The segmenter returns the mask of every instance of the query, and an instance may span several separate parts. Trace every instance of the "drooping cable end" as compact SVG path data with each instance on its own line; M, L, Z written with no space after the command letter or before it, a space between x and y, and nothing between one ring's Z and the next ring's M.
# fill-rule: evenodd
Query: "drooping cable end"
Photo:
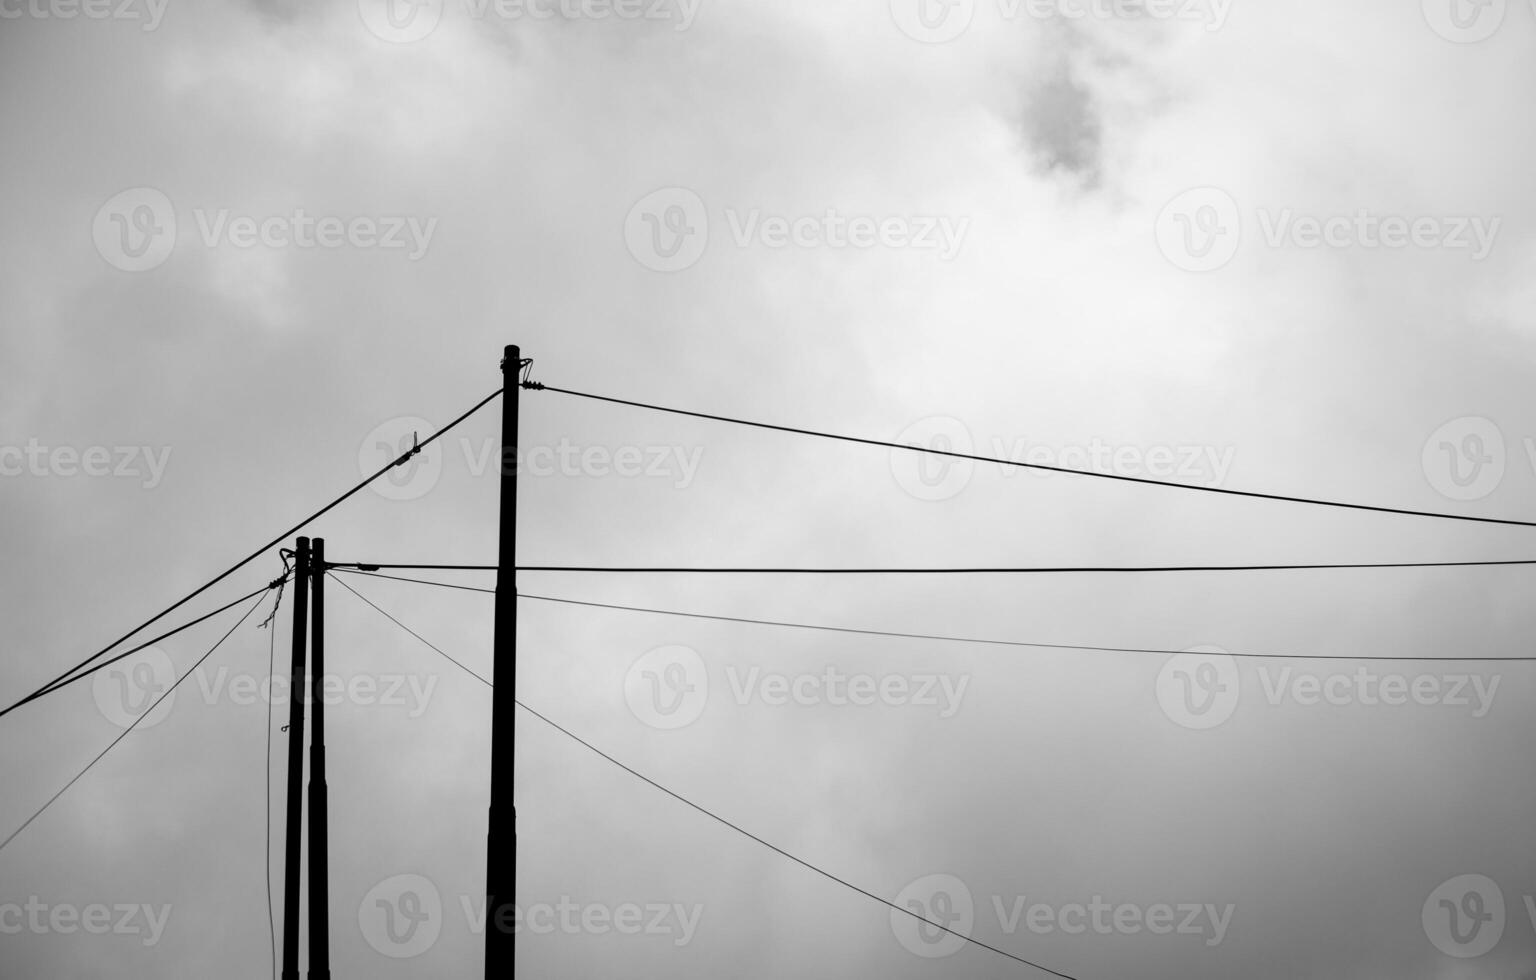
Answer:
M268 592L276 588L278 593L270 614L264 621L258 624L258 628L264 629L269 628L276 618L281 604L286 583L291 576L291 570L288 566L286 555L284 558L284 575L270 582L267 588Z

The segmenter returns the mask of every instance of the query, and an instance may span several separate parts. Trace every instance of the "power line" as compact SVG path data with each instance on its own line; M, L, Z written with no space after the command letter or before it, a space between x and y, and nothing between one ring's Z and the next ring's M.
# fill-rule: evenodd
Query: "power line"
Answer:
M517 571L544 572L678 574L824 574L847 575L888 574L915 575L938 574L1072 574L1237 572L1312 570L1425 568L1530 565L1536 565L1536 559L1521 560L1429 562L1267 564L1230 565L1136 566L970 567L722 567L648 566L517 566Z
M499 571L499 565L489 564L386 564L355 562L327 562L327 568L335 570L348 570L371 571L384 568L399 570L446 570L469 571ZM522 570L520 566L514 570Z
M1000 956L1065 980L1078 980L1071 976L979 940L886 899L787 851L633 769L519 700L514 700L515 704L533 716L629 774L717 822L791 861L817 874L894 910ZM468 668L338 579L339 583L414 637L489 687L495 685Z
M1097 652L1177 655L1190 651L1162 648L1099 646L903 632L685 612L674 610L587 601L519 593L519 598L549 602L678 617L767 626L919 640L1016 647ZM1339 656L1304 654L1276 654L1238 652L1227 654L1235 658L1265 659L1364 661L1410 661L1525 662L1536 661L1536 656L1456 657L1369 655L1348 654Z
M143 712L136 717L124 730L71 779L0 844L0 850L7 846L110 751L132 732L144 718L149 716L182 682L203 664L258 608L261 600L258 598L238 621L183 674Z
M452 589L495 595L496 589L470 586L460 584L381 574L346 568L332 568L331 571L336 571L350 575L428 585Z
M1524 527L1536 527L1536 521L1497 518L1373 505L1291 495L1179 483L1153 478L1070 468L892 442L748 420L587 393L534 382L525 382L522 387L534 390L544 390L608 403L780 432L879 447L939 455L957 459L1112 480L1233 496L1398 515Z
M498 389L452 421L358 484L208 581L70 669L15 703L0 711L1 716L78 677L69 676L82 669L118 645L206 591L261 555L279 544L357 493L391 469L404 463L502 393L503 389Z
M827 574L850 575L881 574L921 575L928 574L1077 574L1233 572L1281 571L1523 566L1536 565L1536 559L1494 560L1312 563L1140 566L986 566L964 567L925 566L915 567L847 566L842 567L646 566L518 565L514 571L564 573L695 574ZM499 571L499 566L482 564L459 564L327 563L331 568L369 572L377 570Z
M518 598L554 603L712 621L884 637L971 644L1075 651L1177 655L1188 651L1168 648L1126 647L1055 643L870 629L700 613L650 607L580 600L519 592ZM1536 656L1438 657L1431 656L1277 654L1234 652L1227 655L1237 658L1273 660L1473 662L1536 662ZM495 590L427 580L344 570L347 574L493 594Z
M341 579L333 579L341 586L396 625L475 678L490 687L493 683L430 642L353 588Z
M141 644L44 688L0 711L3 715L30 701L67 686L168 638L186 630L265 592L282 587L288 576L286 572L284 577L234 600L198 618L188 622Z
M1071 975L1060 972L950 928L910 909L902 907L881 896L779 847L639 772L598 748L519 700L514 702L530 714L607 761L661 792L799 865L887 907L993 953L1065 980L1076 980Z

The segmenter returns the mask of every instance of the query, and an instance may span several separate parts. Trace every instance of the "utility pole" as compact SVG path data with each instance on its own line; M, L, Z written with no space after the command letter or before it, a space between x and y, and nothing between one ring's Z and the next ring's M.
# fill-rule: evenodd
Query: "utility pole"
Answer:
M311 639L311 695L313 710L309 794L309 949L308 976L314 980L329 980L327 801L324 732L324 582L326 572L324 538L316 538L313 543L310 583L312 592Z
M516 897L516 812L513 797L513 771L515 740L516 625L517 601L515 586L516 483L519 397L522 362L518 345L507 345L501 365L503 375L499 521L498 575L494 603L494 635L491 752L491 777L487 853L485 977L494 980L515 975L513 908Z
M292 655L289 694L290 699L288 757L285 869L283 911L283 935L282 980L299 980L298 955L302 828L305 664L310 557L310 538L297 537L295 556L295 582L292 618Z

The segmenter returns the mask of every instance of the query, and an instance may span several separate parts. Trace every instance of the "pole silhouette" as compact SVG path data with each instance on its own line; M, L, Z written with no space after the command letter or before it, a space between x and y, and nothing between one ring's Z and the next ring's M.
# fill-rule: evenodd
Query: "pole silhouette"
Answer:
M303 799L304 692L310 556L310 538L297 537L295 556L295 581L292 620L292 655L289 692L290 701L286 809L286 838L284 870L282 980L299 980L298 959Z
M312 725L309 792L310 798L309 825L309 947L308 976L314 980L329 980L328 868L327 825L328 812L324 734L324 580L326 572L324 538L315 538L312 551L311 672Z
M503 376L498 559L498 572L494 606L494 634L490 797L487 847L485 976L490 980L513 976L515 966L513 920L516 891L516 811L513 796L513 769L515 744L516 654L516 625L517 603L514 572L516 565L516 488L519 386L522 364L518 345L506 346L501 366Z

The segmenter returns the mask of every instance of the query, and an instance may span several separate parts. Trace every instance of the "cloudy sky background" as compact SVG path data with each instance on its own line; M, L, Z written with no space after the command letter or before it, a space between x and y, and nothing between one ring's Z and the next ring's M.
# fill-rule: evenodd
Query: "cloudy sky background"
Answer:
M1204 447L1230 458L1222 486L1536 520L1531 369L1536 249L1530 114L1536 10L1522 0L1486 8L1500 26L1470 44L1436 3L1240 3L1175 19L1035 17L983 0L923 38L911 3L663 5L661 20L509 17L450 2L430 35L400 44L378 36L373 5L178 3L132 20L25 15L0 21L6 221L0 228L0 414L6 446L169 448L161 479L30 472L4 476L5 702L20 697L356 482L380 441L444 423L497 387L501 346L519 342L537 380L584 391L884 439L960 431L977 447ZM651 777L797 855L890 899L924 875L956 875L973 894L976 938L1079 977L1525 977L1536 972L1529 766L1536 667L1371 663L1373 673L1498 679L1492 706L1268 703L1279 671L1352 675L1359 664L1243 661L1236 710L1209 731L1180 726L1156 697L1164 656L973 646L676 619L524 601L520 620L520 698ZM1531 530L1330 510L992 468L924 470L888 452L523 392L522 444L673 453L664 475L529 474L520 483L519 553L523 564L953 565L1440 560L1536 557ZM519 590L547 596L880 629L1176 650L1465 657L1527 655L1534 572L1502 568L1065 577L658 577L524 573ZM887 909L771 854L524 716L519 718L520 902L702 907L693 935L520 934L518 963L534 975L1009 977L1034 972L975 947L927 960L898 942ZM170 905L164 935L5 934L4 977L265 976L270 966L263 855L266 704L183 686L165 717L132 734L0 854L0 903ZM432 689L424 705L341 704L329 711L333 974L339 976L476 975L483 950L460 905L483 890L490 692L337 587L330 589L328 665L344 677L407 677ZM494 405L428 452L411 481L359 496L311 528L335 560L494 563L497 480L477 463L499 433ZM0 832L8 834L119 732L87 681L0 719ZM960 707L738 704L730 684L751 670L819 676L831 665L850 674L965 677ZM1498 219L1493 249L1320 247L1265 240L1264 220L1291 214ZM1224 937L1008 931L994 911L1026 902L1232 905ZM413 218L432 232L424 250L209 244L198 222L294 215ZM732 221L827 214L944 220L965 230L956 255L925 247L740 244ZM348 582L465 664L490 674L491 597L351 578ZM711 690L697 721L670 732L645 725L626 699L626 675L647 651L680 644L699 653ZM1420 913L1437 886L1464 873L1489 876L1504 897L1503 938L1483 956L1448 957L1428 937ZM158 190L175 210L174 248L153 269L123 272L92 232L107 201L136 187ZM405 874L426 877L444 904L437 939L411 959L382 955L366 934L378 885ZM1243 233L1230 262L1204 273L1167 247L1168 203L1195 187L1228 195ZM691 266L664 273L635 241L636 204L664 187L697 195L709 239ZM1477 431L1501 475L1460 500L1433 448ZM266 676L265 605L198 674ZM227 616L159 645L181 672L234 622ZM277 576L274 553L199 600L207 610ZM280 893L283 705L274 726L272 865ZM276 625L282 667L291 592Z

